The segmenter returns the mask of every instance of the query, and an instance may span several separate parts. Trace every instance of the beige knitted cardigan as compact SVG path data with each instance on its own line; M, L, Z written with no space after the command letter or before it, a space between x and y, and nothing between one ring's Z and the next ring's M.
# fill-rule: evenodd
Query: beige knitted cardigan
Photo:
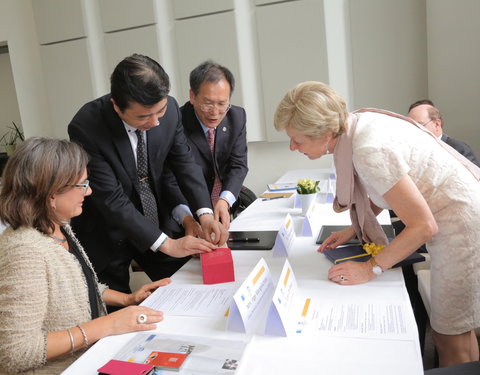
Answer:
M48 332L63 330L74 327L91 319L87 285L80 265L76 257L49 237L32 228L20 228L14 231L8 227L0 238L0 374L18 373L31 374L59 374L84 352L82 351L46 362L46 337ZM98 283L98 291L101 296L107 287ZM105 304L99 300L101 315L105 315ZM76 241L81 253L91 267L81 245ZM65 226L66 230L75 238L69 226Z

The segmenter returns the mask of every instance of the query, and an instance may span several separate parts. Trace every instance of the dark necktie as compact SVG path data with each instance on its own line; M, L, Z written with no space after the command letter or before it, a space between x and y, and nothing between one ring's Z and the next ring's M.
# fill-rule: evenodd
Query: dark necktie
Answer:
M159 223L158 218L158 213L156 201L150 185L148 173L148 158L145 146L143 135L141 130L135 130L138 139L137 148L137 173L139 181L139 193L144 215L151 220L158 226Z
M208 131L208 142L210 149L212 153L212 157L214 165L215 175L215 179L212 190L211 195L211 199L213 207L214 207L218 200L222 188L222 184L216 172L215 166L214 155L215 133L215 129L213 128L209 128Z

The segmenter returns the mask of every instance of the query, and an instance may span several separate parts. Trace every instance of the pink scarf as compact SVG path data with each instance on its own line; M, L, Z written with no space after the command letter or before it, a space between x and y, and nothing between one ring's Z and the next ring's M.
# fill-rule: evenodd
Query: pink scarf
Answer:
M333 207L335 212L341 212L349 209L353 227L358 238L364 243L388 244L387 239L371 208L369 198L353 166L353 157L352 140L358 119L355 113L372 112L379 113L401 119L414 125L421 130L429 134L444 148L466 167L479 182L480 180L480 168L475 165L454 149L439 139L425 128L408 117L387 111L373 108L366 108L355 111L348 118L348 125L345 133L340 136L334 151L334 161L337 175L336 196L334 200Z

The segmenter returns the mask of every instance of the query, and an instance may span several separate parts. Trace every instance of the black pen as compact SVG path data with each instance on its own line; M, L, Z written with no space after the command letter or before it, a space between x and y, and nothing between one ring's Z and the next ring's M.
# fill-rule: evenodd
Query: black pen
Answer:
M267 198L262 198L262 201L265 201L277 199L284 198L284 196L275 196L277 197Z
M231 242L258 242L261 240L258 238L231 238L227 240Z

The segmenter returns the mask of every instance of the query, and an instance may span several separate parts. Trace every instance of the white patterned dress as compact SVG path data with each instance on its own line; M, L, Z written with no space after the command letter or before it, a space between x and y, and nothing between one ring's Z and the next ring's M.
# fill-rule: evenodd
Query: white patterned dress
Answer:
M464 166L444 149L430 136L408 122L382 114L368 112L355 114L358 120L352 142L354 167L371 200L378 206L385 209L390 208L382 196L389 190L403 177L408 173L430 207L438 226L438 232L427 245L431 258L431 326L437 332L450 335L463 333L480 327L480 184Z

